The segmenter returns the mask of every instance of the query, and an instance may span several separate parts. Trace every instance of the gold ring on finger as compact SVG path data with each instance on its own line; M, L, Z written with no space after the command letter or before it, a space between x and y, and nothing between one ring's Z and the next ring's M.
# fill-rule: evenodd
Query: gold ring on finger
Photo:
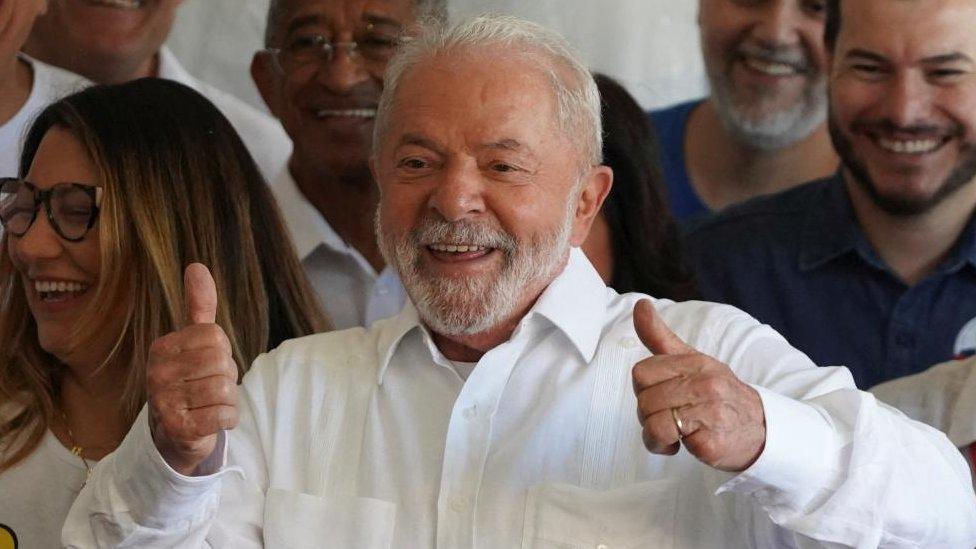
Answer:
M678 437L681 441L685 436L683 423L680 417L678 416L676 407L670 408L671 414L678 432Z

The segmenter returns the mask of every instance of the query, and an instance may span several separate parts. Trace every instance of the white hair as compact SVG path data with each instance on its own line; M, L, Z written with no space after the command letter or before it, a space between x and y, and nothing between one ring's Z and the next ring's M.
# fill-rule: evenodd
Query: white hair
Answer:
M502 52L537 62L549 78L554 93L556 114L559 127L578 147L586 167L602 164L602 131L600 97L597 87L589 70L573 47L559 34L540 25L511 16L501 15L483 15L459 23L452 27L429 21L421 25L420 34L405 44L389 63L384 79L385 85L378 107L374 130L373 153L375 157L384 136L388 130L389 118L395 106L397 89L405 74L424 61L453 52L483 52L496 57Z

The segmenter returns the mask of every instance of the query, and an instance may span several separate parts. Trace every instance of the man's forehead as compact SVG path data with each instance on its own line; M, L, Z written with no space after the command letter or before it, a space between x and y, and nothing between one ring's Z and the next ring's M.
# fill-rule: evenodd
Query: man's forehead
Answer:
M920 58L957 52L976 56L976 35L972 29L976 28L976 0L849 0L841 2L842 20L838 42L844 49L857 48L888 50L884 55L901 54L908 57Z
M286 31L298 21L305 21L311 24L354 25L367 20L372 17L394 21L402 25L413 22L415 0L281 0L283 3L279 19L280 31Z

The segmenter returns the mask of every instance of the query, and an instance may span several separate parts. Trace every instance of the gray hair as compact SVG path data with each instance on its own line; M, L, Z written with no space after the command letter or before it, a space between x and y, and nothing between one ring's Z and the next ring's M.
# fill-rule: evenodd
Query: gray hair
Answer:
M374 157L388 129L389 119L394 106L397 89L405 74L426 60L458 50L490 52L493 56L502 51L536 60L549 78L554 93L556 116L559 127L579 148L586 168L602 163L602 130L600 97L598 89L589 70L578 54L562 36L540 25L507 15L484 15L458 23L452 27L428 22L422 27L420 35L405 44L389 63L384 80L385 87L379 102L374 130L373 151Z
M415 13L418 20L446 21L448 16L447 0L413 0L415 7ZM284 5L286 0L270 0L269 5L264 39L265 43L265 47L272 47L275 42L277 33L282 23L282 19L284 15Z

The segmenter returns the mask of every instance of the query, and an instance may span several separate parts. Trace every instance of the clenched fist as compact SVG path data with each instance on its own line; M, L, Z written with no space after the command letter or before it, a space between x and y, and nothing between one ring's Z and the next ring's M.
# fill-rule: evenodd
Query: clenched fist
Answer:
M214 453L220 431L234 428L238 422L237 401L238 370L233 358L230 344L223 330L216 324L217 296L215 283L208 269L200 263L187 266L184 279L188 320L184 328L156 340L150 350L147 380L150 427L155 445L169 465L180 474L193 475L199 465Z
M637 334L653 356L639 362L632 369L634 388L638 403L638 416L643 429L644 445L653 453L671 455L677 453L682 442L693 455L707 465L727 472L741 472L754 463L763 450L766 436L764 409L758 392L737 378L728 366L690 347L669 329L656 313L650 300L640 300L634 308L634 321Z

